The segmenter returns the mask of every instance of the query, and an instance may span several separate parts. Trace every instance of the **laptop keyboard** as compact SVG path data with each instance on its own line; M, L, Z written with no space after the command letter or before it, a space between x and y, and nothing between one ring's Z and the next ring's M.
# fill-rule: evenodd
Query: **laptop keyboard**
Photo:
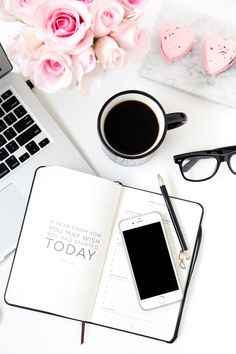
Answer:
M35 121L32 116L27 110L19 98L15 95L11 89L7 89L0 93L0 179L7 175L27 161L49 144L50 140Z

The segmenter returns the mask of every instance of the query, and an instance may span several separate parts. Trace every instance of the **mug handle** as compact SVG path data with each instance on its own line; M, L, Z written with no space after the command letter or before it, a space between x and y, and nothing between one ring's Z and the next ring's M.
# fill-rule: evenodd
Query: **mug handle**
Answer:
M187 117L185 113L181 112L176 112L172 113L169 113L165 115L167 124L167 128L168 130L176 128L181 126L187 122Z

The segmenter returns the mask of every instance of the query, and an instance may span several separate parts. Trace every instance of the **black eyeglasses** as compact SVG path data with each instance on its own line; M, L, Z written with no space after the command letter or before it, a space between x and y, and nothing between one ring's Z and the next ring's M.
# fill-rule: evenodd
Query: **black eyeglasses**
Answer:
M186 180L195 182L208 180L214 176L218 170L220 165L223 161L227 162L228 167L233 174L236 174L236 146L231 146L227 147L223 147L211 150L199 151L182 154L176 155L174 156L174 160L179 166L182 175Z

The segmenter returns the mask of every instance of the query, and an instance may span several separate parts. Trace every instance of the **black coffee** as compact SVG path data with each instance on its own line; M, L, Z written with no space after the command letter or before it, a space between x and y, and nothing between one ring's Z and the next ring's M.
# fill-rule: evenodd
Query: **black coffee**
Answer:
M156 115L149 106L141 102L133 100L123 101L112 108L107 115L104 124L104 130L105 136L108 142L113 149L123 154L132 155L142 154L150 148L155 142L157 138L159 130L159 127Z

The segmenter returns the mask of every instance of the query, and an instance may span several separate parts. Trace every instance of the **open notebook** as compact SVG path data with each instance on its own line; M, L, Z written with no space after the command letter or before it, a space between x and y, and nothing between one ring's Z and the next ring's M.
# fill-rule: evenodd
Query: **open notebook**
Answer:
M201 239L201 224L203 209L198 203L172 198L173 203L183 232L192 255L192 260L185 271L178 266L179 243L167 211L162 195L127 187L105 179L65 168L55 166L39 168L36 173L23 224L5 295L5 299L8 304L45 312L85 322L97 324L170 342L176 338L186 294ZM184 297L182 301L147 311L142 310L139 305L130 270L118 226L121 219L155 210L162 214L168 238L184 292Z

